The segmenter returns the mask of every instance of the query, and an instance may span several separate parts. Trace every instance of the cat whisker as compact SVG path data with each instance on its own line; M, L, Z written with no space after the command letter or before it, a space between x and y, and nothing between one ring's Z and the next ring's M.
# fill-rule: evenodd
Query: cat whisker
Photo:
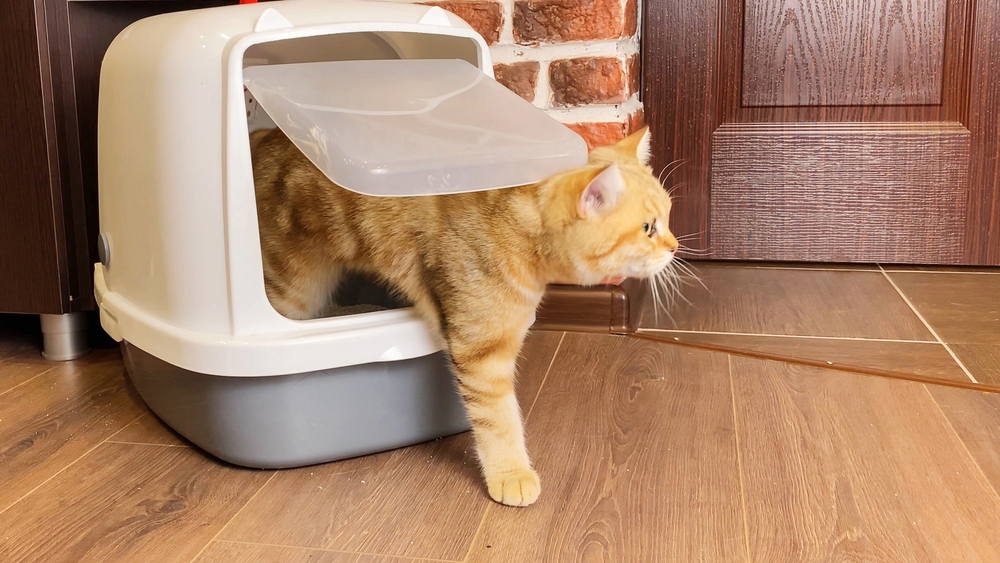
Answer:
M683 295L682 286L687 283L685 276L679 275L676 270L679 269L677 263L672 263L669 269L670 273L671 286L676 296L683 300L689 306L693 304Z
M675 196L674 193L680 188L684 187L689 183L685 181L675 184L669 188L665 188L671 200L678 201L685 199L679 196Z
M690 161L687 159L677 159L666 165L657 176L658 181L662 184L664 180L668 179L670 175L677 170L683 165Z
M678 241L682 241L697 237L700 237L706 233L706 231L701 231L697 232L681 235L676 237Z
M672 266L680 271L685 278L693 280L707 291L711 291L704 283L691 266L685 261L683 259L675 258L672 262Z

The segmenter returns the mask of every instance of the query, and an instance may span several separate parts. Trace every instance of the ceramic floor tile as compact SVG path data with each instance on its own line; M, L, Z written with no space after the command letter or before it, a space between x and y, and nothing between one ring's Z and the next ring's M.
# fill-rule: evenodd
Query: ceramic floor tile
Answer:
M682 342L720 346L741 351L756 352L828 363L839 366L868 368L948 381L970 382L969 378L944 347L937 342L906 342L773 336L756 336L692 332L677 332L657 331L642 333L648 337L669 341L675 338Z
M994 344L953 344L950 347L977 381L995 386L1000 386L1000 343Z
M1000 343L1000 276L945 273L889 272L889 276L940 337L947 343L964 343L993 344Z
M705 287L690 281L681 292L689 303L679 298L667 310L655 315L649 298L640 325L644 328L759 334L842 337L928 341L934 338L881 273L869 271L751 268L699 263L696 271Z

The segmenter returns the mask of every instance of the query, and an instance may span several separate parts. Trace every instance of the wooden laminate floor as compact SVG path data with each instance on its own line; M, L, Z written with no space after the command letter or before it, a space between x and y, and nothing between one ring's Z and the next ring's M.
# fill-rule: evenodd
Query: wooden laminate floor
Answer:
M37 327L19 317L0 317L0 562L237 562L404 563L418 561L517 562L999 562L1000 549L1000 394L957 388L956 384L1000 385L1000 271L970 271L698 265L705 288L691 284L668 314L645 312L641 337L552 332L533 332L520 362L519 398L526 417L529 446L543 480L542 497L532 508L516 509L493 504L484 493L468 434L361 458L292 470L262 471L228 466L188 445L150 414L129 384L117 349L101 349L76 362L50 363L39 357ZM919 376L931 383L893 379L677 345L677 341Z

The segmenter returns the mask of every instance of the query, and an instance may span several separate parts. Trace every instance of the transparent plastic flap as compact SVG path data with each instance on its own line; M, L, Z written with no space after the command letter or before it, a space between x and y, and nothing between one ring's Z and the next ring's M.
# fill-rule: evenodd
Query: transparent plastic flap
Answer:
M530 184L587 162L587 146L582 138L465 61L457 60L365 60L256 66L244 69L245 85L274 122L315 165L336 184L355 192L377 196L403 196L460 193Z

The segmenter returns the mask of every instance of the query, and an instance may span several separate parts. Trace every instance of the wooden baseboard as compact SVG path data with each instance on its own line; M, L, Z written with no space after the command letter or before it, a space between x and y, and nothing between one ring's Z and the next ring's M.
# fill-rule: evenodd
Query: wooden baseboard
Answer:
M537 330L551 330L621 334L628 334L636 331L645 296L645 285L635 280L628 280L619 286L609 285L587 287L567 285L553 285L549 287L536 315L536 321L533 328Z

